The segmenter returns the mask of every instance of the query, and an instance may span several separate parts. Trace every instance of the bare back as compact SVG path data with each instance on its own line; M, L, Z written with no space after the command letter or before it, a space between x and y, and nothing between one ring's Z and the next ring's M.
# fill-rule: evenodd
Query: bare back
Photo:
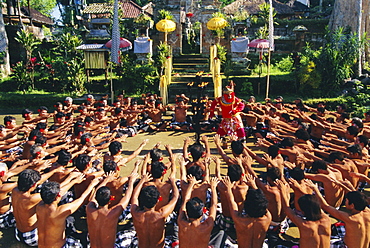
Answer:
M22 192L17 189L19 188L15 188L12 192L12 197L13 213L17 223L16 225L18 230L24 233L24 232L28 232L33 230L37 227L36 206L37 205L39 201L33 201L34 196L32 195L28 195L27 192Z
M239 214L234 219L235 226L239 248L257 248L262 247L264 240L272 218L270 213L268 211L265 215L259 218L244 217Z
M364 208L366 209L356 214L349 216L349 221L345 221L346 227L346 233L344 239L344 241L348 248L368 248L370 244L370 209L368 208Z
M115 239L116 239L117 225L118 219L121 212L119 208L114 208L110 209L96 206L94 202L90 202L87 206L86 210L87 218L87 222L91 248L114 247Z
M234 184L232 191L234 198L235 201L238 206L238 211L241 212L244 206L244 202L246 197L247 189L248 191L248 186L244 184ZM218 191L220 195L221 204L222 208L222 214L226 217L231 217L230 209L228 201L227 196L226 188L223 183L219 183L218 186Z
M326 214L322 213L322 218L317 221L309 221L305 220L301 223L298 226L300 234L300 239L299 243L301 248L325 248L330 247L331 222L330 218Z

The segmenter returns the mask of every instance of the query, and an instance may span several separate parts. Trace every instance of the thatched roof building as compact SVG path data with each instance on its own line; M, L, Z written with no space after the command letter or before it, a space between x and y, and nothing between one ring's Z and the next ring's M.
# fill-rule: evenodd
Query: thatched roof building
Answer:
M240 10L244 10L248 12L250 15L254 15L258 13L260 11L259 6L264 3L270 1L266 0L236 0L236 1L228 5L223 8L224 11L226 15L231 15ZM275 0L272 1L272 3L273 7L277 13L278 18L287 18L292 16L295 14L293 9L287 5Z

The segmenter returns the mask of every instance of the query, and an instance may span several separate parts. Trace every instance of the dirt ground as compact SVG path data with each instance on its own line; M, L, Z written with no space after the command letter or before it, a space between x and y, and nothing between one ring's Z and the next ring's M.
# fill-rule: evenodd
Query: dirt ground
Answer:
M123 143L123 155L130 155L140 144L143 140L148 139L148 143L138 157L121 169L121 175L125 176L131 173L134 163L138 159L143 159L145 155L157 142L161 142L161 149L165 151L163 145L170 144L175 154L182 154L183 140L187 137L195 138L195 133L189 132L190 133L168 131L166 132L162 132L146 133L127 138L127 143ZM14 239L14 229L0 230L0 247L18 248L29 247L22 244ZM297 227L293 227L289 229L284 238L297 241L299 237L299 233ZM216 133L205 133L209 138L212 156L218 154L213 141L213 135ZM264 152L254 145L254 139L248 139L247 146L252 148L257 154L263 154ZM265 168L257 164L253 165L254 170L258 173L265 171ZM78 230L86 230L86 224L83 220L77 227ZM225 164L222 164L221 169L221 173L225 176L227 168ZM20 123L22 119L20 115L14 115L17 119L17 123ZM211 165L211 175L214 174L214 162ZM179 178L179 166L177 162L177 174ZM368 196L370 191L370 187L366 188ZM226 152L231 155L231 151L227 148ZM5 115L0 115L0 123L4 116ZM163 162L167 162L167 158L165 158ZM166 152L163 153L167 156ZM335 222L334 218L332 222Z

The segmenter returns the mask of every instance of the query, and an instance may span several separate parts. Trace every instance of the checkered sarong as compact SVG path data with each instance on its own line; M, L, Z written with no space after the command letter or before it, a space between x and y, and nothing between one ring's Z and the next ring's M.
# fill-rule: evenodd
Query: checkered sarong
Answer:
M15 236L17 240L30 246L37 246L38 244L38 235L37 228L36 228L33 230L32 231L23 233L21 232L16 228L15 229Z
M332 230L330 243L330 248L343 248L347 247L344 243L344 241L343 240L346 232L345 227L345 223L341 222L337 222L337 223L332 224L331 229Z
M232 218L230 217L226 217L221 213L216 216L215 225L218 226L221 230L230 231L235 231L234 222Z
M8 211L1 215L0 216L0 229L5 229L10 228L15 226L15 219L13 214L11 210L9 209Z
M66 239L66 241L63 247L61 248L81 248L83 247L79 240L74 238L75 237L69 236Z
M127 248L134 247L136 246L132 246L132 244L136 234L136 231L132 230L124 230L122 231L121 231L116 234L115 247L116 248Z

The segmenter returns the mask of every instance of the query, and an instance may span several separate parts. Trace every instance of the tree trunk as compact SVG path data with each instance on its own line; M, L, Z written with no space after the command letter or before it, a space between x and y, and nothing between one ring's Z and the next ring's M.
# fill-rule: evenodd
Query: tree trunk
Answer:
M329 24L329 29L334 30L339 27L350 28L352 32L357 34L360 38L364 35L367 35L366 39L369 40L370 38L370 23L369 19L370 13L370 5L368 0L336 0L334 6L333 12L332 12ZM359 53L359 59L360 57L359 65L357 73L361 73L361 69L366 58L367 61L370 57L370 51L368 45L365 49L365 57Z
M0 63L0 77L7 76L10 74L10 66L8 48L8 41L4 23L3 18L2 11L0 11L0 49L2 60Z

